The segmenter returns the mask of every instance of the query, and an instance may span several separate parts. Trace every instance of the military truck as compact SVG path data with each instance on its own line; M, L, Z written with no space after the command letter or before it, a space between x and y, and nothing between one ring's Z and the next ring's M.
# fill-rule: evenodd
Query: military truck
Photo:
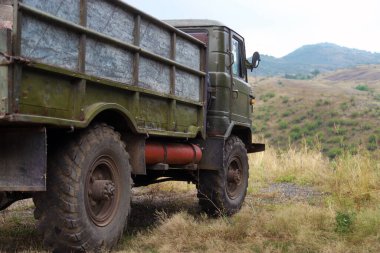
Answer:
M247 71L257 67L261 58L256 52L250 61L246 60L244 38L220 22L205 20L188 20L160 21L121 1L101 0L0 0L0 211L19 199L32 198L36 208L34 214L44 238L45 245L51 249L63 251L94 251L112 248L121 236L127 224L131 198L131 188L169 180L187 181L196 184L200 207L210 215L232 215L240 209L246 194L248 181L248 153L264 151L265 145L252 142L252 116L254 97L247 79Z

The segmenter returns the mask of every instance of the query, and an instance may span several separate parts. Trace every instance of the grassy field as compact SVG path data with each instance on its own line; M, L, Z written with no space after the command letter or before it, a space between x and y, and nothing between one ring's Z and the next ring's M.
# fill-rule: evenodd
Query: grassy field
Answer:
M279 151L271 147L264 153L250 155L250 184L245 204L241 212L232 217L210 218L199 212L194 187L183 183L166 183L135 190L132 206L133 208L128 230L116 251L123 252L380 252L380 161L375 159L366 151L353 155L346 153L332 162L317 150L311 150L306 147L297 150ZM42 251L40 238L35 229L32 214L33 207L30 202L25 202L0 214L0 251Z
M255 78L251 80L259 100L255 109L256 136L267 139L267 151L250 155L250 173L248 194L242 210L232 217L209 218L198 209L195 186L184 183L166 183L133 190L132 211L127 230L116 251L121 252L303 252L380 252L380 84L380 67L374 66L370 69L343 70L309 80L293 80L275 77L271 78ZM43 252L42 239L37 232L33 216L34 207L32 201L23 201L0 213L0 252Z
M281 152L271 148L264 153L250 156L250 187L246 202L241 212L230 218L211 219L194 211L192 206L186 205L182 211L168 214L163 209L156 213L157 222L150 227L131 236L126 236L120 247L120 251L135 252L272 252L380 252L380 162L365 152L354 155L348 154L342 156L334 161L330 161L317 151L304 148L300 151L292 150ZM278 185L286 186L285 190L280 187ZM278 190L266 191L271 188Z

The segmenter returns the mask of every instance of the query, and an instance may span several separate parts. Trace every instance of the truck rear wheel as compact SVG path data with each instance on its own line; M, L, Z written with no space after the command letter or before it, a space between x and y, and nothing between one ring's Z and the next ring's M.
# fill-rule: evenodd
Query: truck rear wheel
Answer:
M81 133L61 148L56 148L53 154L49 156L48 166L47 192L35 197L36 210L35 216L40 219L40 228L43 233L46 246L60 252L85 251L98 251L112 248L118 241L124 230L130 210L131 180L129 158L119 134L107 125L96 125Z
M202 209L210 215L232 215L239 211L245 198L247 192L249 171L247 152L243 143L237 136L232 136L226 140L224 151L224 167L216 171L201 171L200 174L198 188L198 193L199 203Z

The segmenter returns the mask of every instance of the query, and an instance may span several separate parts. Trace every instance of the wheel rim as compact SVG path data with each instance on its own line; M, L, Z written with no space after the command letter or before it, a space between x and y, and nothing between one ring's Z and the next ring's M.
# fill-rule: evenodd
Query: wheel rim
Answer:
M240 196L240 194L243 188L243 177L244 177L243 173L243 168L240 160L236 157L232 158L229 164L227 174L227 193L230 199L235 199Z
M120 183L117 166L111 157L107 156L99 156L91 166L86 178L85 187L85 204L87 213L94 224L100 227L103 227L109 224L113 219L116 213L119 204L120 188Z

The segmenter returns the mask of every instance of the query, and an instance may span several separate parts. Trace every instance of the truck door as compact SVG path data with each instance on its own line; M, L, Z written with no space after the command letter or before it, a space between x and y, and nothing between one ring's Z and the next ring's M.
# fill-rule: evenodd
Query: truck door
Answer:
M231 80L231 107L230 109L231 121L239 122L244 123L250 123L249 95L250 95L251 88L247 81L247 71L244 65L245 56L245 52L244 41L239 35L231 31L230 42L230 48L231 66L230 70Z

